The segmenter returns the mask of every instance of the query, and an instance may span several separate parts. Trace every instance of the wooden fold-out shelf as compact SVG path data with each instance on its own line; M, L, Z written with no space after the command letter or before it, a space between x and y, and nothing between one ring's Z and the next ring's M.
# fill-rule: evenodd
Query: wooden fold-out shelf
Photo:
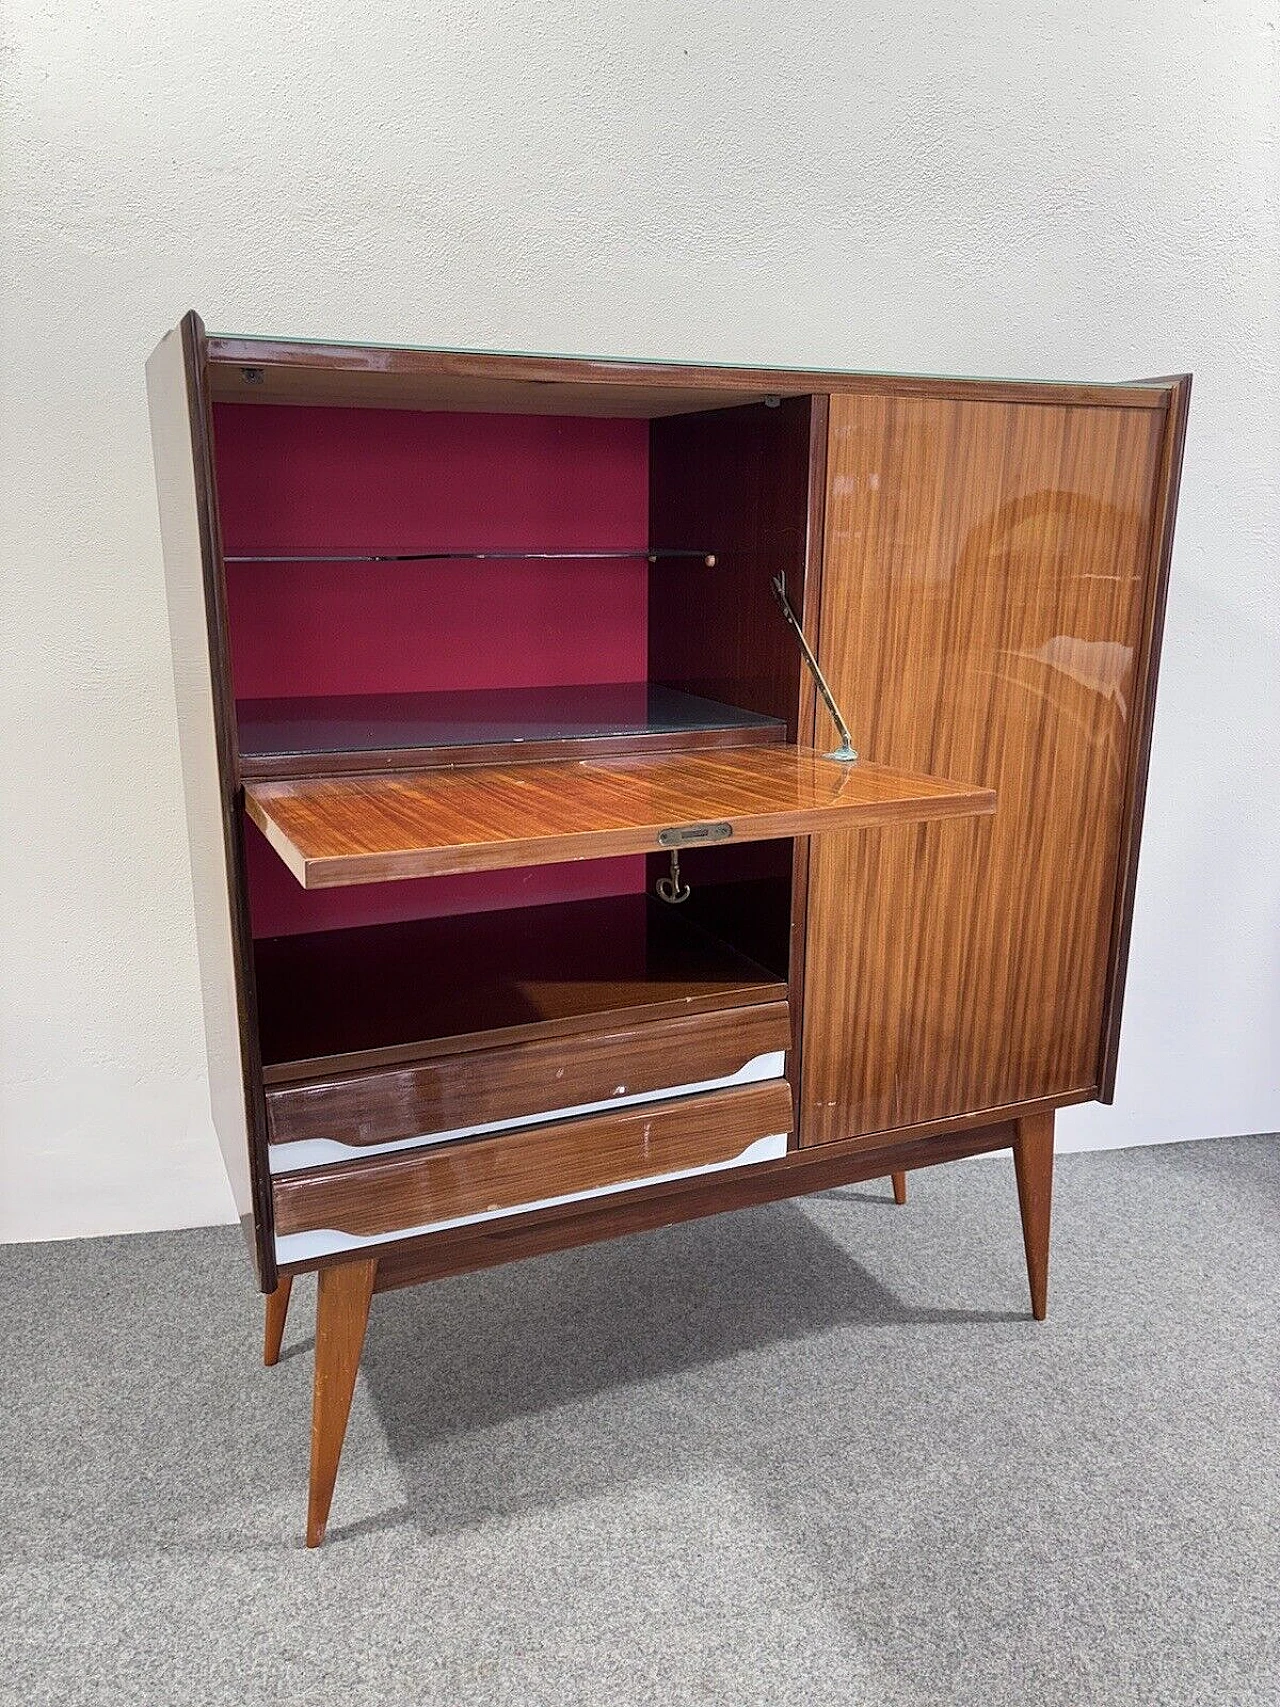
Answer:
M465 766L382 776L362 775L251 782L244 788L248 813L304 889L637 854L697 842L762 840L869 826L991 813L996 804L994 791L863 763L846 765L794 747L777 745L608 759Z

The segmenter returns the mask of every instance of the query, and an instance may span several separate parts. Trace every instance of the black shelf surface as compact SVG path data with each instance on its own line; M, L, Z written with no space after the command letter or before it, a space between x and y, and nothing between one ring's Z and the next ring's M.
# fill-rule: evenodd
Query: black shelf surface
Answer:
M521 1040L572 1033L786 998L786 982L649 895L629 895L263 939L254 944L264 1076L270 1085Z
M330 761L345 757L346 768L458 762L492 756L545 756L546 749L581 743L618 743L620 751L639 745L671 747L782 741L786 733L782 721L649 683L608 683L540 688L505 688L424 693L241 700L237 705L240 753L245 775L297 774L303 760L310 771L332 768ZM512 755L510 749L528 747L527 755Z

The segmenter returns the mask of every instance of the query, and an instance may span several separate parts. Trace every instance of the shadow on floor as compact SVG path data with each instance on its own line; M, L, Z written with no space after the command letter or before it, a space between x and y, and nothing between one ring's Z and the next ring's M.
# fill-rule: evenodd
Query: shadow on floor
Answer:
M1024 1312L914 1307L887 1291L793 1202L717 1219L713 1233L696 1223L524 1262L453 1281L381 1295L376 1299L362 1366L365 1382L411 1494L410 1506L433 1531L570 1498L660 1472L675 1453L692 1454L749 1410L753 1431L777 1403L778 1349L839 1328L891 1329L913 1324L1005 1324L1027 1320ZM732 1366L732 1384L744 1390L738 1411L719 1408ZM753 1353L761 1369L762 1389L753 1391ZM385 1520L371 1519L352 1529L379 1528ZM866 1369L876 1366L871 1332Z

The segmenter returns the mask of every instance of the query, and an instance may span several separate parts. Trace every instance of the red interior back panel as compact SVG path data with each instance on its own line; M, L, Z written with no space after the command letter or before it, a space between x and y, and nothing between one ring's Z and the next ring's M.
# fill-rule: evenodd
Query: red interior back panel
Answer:
M648 524L648 423L642 420L217 404L213 424L225 555L461 550L645 550ZM394 563L256 562L227 564L232 670L238 698L256 698L643 681L647 673L647 563L636 560ZM248 873L256 936L637 890L645 885L643 860L595 862L445 880L305 893L250 829Z

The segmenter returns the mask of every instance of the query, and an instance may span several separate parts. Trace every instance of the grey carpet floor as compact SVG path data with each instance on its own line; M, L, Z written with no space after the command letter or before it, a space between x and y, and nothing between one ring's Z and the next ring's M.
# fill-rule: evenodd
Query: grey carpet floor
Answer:
M311 1555L302 1548L313 1296L298 1286L282 1364L259 1365L260 1310L237 1231L221 1229L0 1249L4 1406L0 1426L0 1698L7 1704L377 1704L845 1704L849 1707L1086 1707L1086 1703L1243 1707L1280 1701L1276 1262L1280 1240L1280 1154L1272 1139L1239 1139L1059 1159L1050 1322L1029 1321L1010 1162L976 1161L911 1175L911 1204L895 1210L885 1181L376 1298L327 1546Z

